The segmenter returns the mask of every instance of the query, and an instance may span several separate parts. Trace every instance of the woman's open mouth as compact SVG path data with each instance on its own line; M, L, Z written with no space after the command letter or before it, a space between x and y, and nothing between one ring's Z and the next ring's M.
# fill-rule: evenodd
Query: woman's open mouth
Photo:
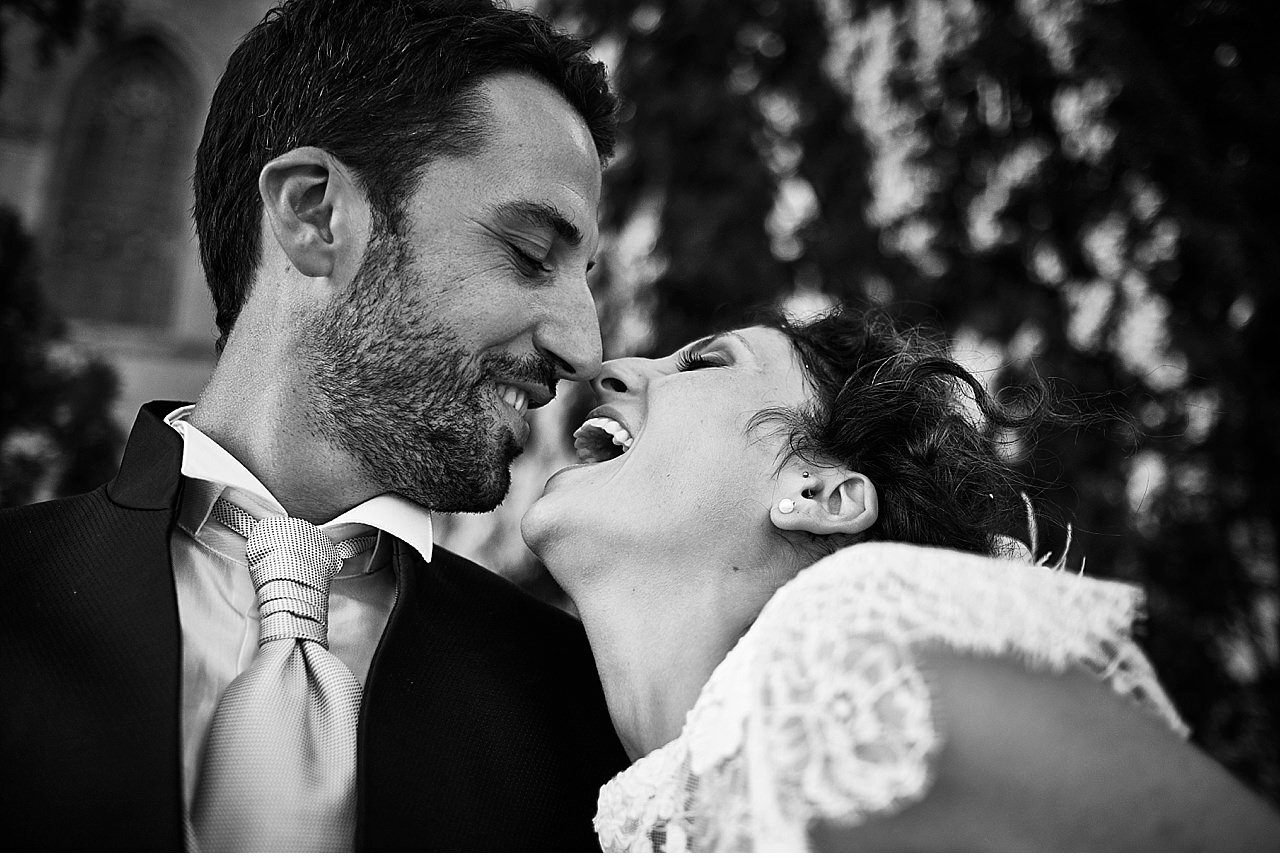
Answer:
M629 430L616 420L606 417L589 417L573 434L575 449L580 462L590 464L602 462L616 458L629 450L633 442L633 438Z

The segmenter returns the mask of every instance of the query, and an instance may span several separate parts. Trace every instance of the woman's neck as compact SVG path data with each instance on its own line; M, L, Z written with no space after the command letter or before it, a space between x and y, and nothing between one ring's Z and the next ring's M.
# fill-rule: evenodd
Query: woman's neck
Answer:
M592 569L573 596L591 644L614 726L633 761L672 741L679 735L689 712L713 672L754 619L768 595L763 593L758 604L742 600L743 591L722 587L698 588L697 581L725 581L724 574L700 576L688 567L680 570L680 585L663 586L672 581L673 568L658 569L649 566L637 569Z

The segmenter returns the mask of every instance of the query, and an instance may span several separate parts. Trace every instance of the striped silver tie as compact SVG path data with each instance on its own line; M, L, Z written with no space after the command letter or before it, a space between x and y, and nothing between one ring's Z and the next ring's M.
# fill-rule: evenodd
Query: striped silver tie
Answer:
M211 512L218 521L247 538L246 555L259 602L261 621L258 652L250 664L223 692L213 719L192 804L189 848L200 851L351 851L354 846L357 734L361 687L351 671L327 650L328 587L345 560L373 546L374 535L336 543L312 523L288 517L255 518L221 497Z

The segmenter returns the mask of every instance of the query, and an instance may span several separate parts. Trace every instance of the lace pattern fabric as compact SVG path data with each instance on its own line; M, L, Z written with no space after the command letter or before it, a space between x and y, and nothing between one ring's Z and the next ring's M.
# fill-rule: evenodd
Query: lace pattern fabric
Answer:
M710 677L677 739L638 761L602 788L595 824L605 851L804 851L810 823L817 818L851 824L896 811L922 798L932 782L932 761L943 741L926 682L915 659L921 646L942 646L961 653L1016 658L1032 670L1058 672L1080 667L1184 736L1188 733L1129 633L1141 610L1141 593L1136 587L1015 561L910 545L871 543L844 549L807 568L775 594L757 620Z

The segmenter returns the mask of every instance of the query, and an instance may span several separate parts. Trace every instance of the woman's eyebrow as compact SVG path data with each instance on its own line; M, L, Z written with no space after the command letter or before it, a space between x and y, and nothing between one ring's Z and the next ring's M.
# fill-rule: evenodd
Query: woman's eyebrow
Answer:
M751 354L755 354L748 340L733 330L725 330L710 335L694 342L690 344L687 348L696 351L706 348L721 339L733 338L736 341Z

